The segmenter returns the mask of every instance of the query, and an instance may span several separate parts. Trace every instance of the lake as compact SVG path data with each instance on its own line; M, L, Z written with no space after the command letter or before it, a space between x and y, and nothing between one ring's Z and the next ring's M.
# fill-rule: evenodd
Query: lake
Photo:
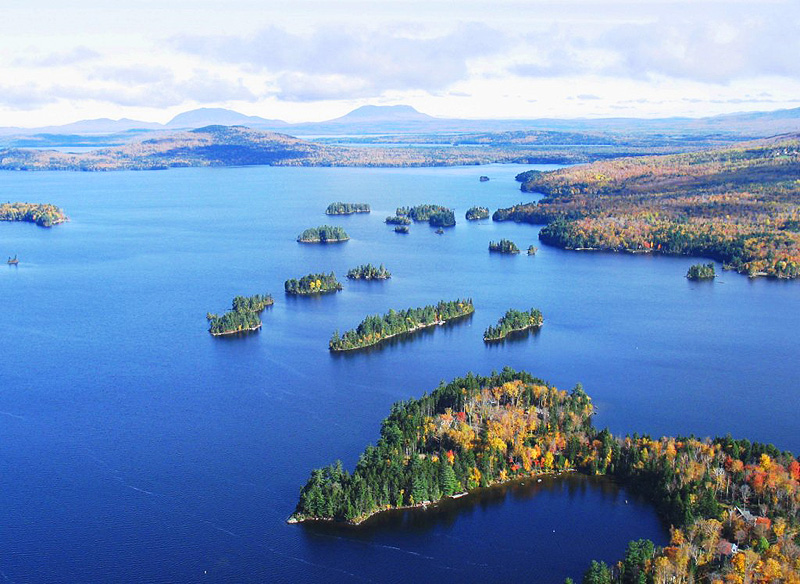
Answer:
M536 226L462 219L472 204L498 208L529 200L512 177L533 166L489 166L425 169L237 168L101 173L0 173L2 200L57 203L73 220L49 230L28 224L0 223L0 254L20 256L20 265L0 268L0 293L5 309L0 325L0 442L3 542L0 575L10 582L140 581L399 582L455 578L465 582L526 580L555 583L581 575L591 558L614 560L622 555L628 540L646 536L663 545L669 535L648 504L607 480L572 476L493 489L442 506L383 516L359 530L284 524L311 469L340 459L351 469L395 401L415 397L469 371L484 374L508 366L529 371L565 390L581 382L597 407L596 425L620 433L735 435L798 451L796 382L800 375L800 296L797 282L754 280L723 270L715 282L688 282L683 275L697 259L572 252L539 245ZM477 309L472 318L367 352L331 355L326 347L332 331L353 328L365 315L471 296ZM225 311L234 295L271 292L276 298L259 332L239 338L215 338L208 334L205 313ZM459 225L439 235L425 224L412 225L410 235L397 235L382 220L398 206L428 202L454 206ZM540 331L488 346L482 342L483 330L510 308L540 308L546 322ZM285 279L333 269L344 283L344 292L315 298L289 298L282 293ZM325 224L344 226L352 240L329 246L297 244L295 238L304 228ZM366 262L386 264L394 278L378 283L345 281L346 270ZM541 248L534 257L488 254L488 241L504 238ZM333 201L371 203L373 213L327 218L324 208Z

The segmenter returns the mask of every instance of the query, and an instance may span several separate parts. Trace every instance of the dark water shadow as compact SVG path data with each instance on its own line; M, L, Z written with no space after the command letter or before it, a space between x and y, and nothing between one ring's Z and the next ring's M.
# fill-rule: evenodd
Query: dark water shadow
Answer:
M352 525L322 521L301 523L304 533L308 537L324 536L343 537L359 540L369 540L384 533L397 532L419 534L443 527L450 527L459 519L479 511L484 512L500 506L509 501L529 502L544 494L560 495L571 498L591 490L604 500L613 501L623 500L627 503L651 506L645 494L638 494L624 488L611 478L603 476L590 476L575 472L558 475L529 478L475 490L465 496L455 499L449 498L423 508L399 509L386 511L376 515L359 525ZM663 528L667 529L667 524L662 522Z

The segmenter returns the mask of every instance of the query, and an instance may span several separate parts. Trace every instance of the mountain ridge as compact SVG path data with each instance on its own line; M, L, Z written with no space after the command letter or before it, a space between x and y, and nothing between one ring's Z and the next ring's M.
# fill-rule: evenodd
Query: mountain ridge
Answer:
M0 136L28 136L40 134L111 134L136 131L142 133L150 131L188 129L212 125L243 125L254 129L291 132L299 135L363 133L451 133L480 131L491 132L540 129L627 132L677 132L700 133L718 132L749 137L758 137L800 130L800 108L782 109L764 112L752 111L698 118L677 117L659 118L545 118L523 119L466 119L433 117L407 105L388 106L366 105L355 109L342 116L324 121L292 123L281 120L246 115L227 108L199 108L180 113L164 124L124 118L116 120L105 118L81 120L62 125L31 128L11 127L0 127Z

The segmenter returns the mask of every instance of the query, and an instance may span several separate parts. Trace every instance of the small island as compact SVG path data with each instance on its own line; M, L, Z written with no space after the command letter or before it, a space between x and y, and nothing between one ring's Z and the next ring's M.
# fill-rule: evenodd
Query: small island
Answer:
M715 272L715 267L713 263L709 263L707 264L695 264L690 267L686 275L689 280L703 280L714 279L716 275Z
M406 333L412 333L427 327L444 324L448 321L466 316L475 312L471 298L452 301L441 301L435 305L397 311L391 310L383 315L371 315L367 317L354 329L349 330L340 336L338 330L334 332L329 343L329 349L333 352L354 350L376 345L390 338Z
M483 175L479 177L479 181L482 182L487 182L490 180L488 176Z
M479 206L474 206L466 211L465 218L469 221L474 221L478 220L487 219L490 217L489 209L485 207Z
M489 326L484 333L484 341L489 342L498 341L503 339L511 333L541 327L543 323L543 317L541 312L537 309L531 308L530 311L520 311L513 309L509 309L499 320L496 326Z
M337 202L329 204L325 212L328 215L346 215L358 213L371 213L370 205L366 203L350 203Z
M391 278L391 274L382 263L378 268L369 263L367 264L361 265L348 271L347 276L348 279L361 280L385 280Z
M395 233L402 234L408 234L410 230L409 226L407 225L396 225L394 229Z
M416 222L422 222L427 221L432 227L450 227L456 225L455 216L453 210L440 205L428 204L423 204L411 207L399 207L396 211L396 216L405 216Z
M348 235L343 228L336 226L323 225L315 228L310 228L305 230L297 237L297 241L301 243L334 243L346 241L350 239Z
M259 314L268 306L272 305L274 301L271 295L256 295L248 297L236 296L233 300L231 310L220 316L209 312L206 317L209 322L209 332L214 336L227 335L256 330L260 328L262 324Z
M7 203L0 205L0 221L9 221L30 222L42 227L50 227L68 221L68 218L61 209L54 205L50 204L34 204L19 202Z
M521 253L519 249L513 241L505 239L501 239L499 242L489 241L489 251L491 252L507 254L516 254Z
M402 215L395 215L393 216L389 216L385 219L385 223L389 224L402 225L411 225L411 220L408 216Z
M538 249L536 246L532 245L530 245L527 250L527 255L531 256L536 254L538 250Z
M286 293L290 295L310 295L342 291L343 287L341 283L337 281L335 274L332 272L328 274L321 273L317 274L309 274L298 279L290 279L286 281L284 285Z

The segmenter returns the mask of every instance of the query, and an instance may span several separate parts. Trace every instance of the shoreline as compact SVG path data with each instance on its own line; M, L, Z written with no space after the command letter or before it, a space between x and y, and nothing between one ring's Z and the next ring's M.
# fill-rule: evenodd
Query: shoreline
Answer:
M435 507L446 501L458 499L470 495L479 494L495 486L508 485L515 483L521 483L530 479L541 479L547 477L557 477L563 474L578 472L573 468L543 472L536 472L523 477L516 477L503 481L496 481L480 487L443 497L434 501L425 501L411 505L392 506L375 510L367 515L354 520L338 521L334 519L313 517L296 518L294 513L286 519L286 523L291 525L314 522L345 525L354 527L358 527L373 517L392 511L403 511L420 508Z
M336 288L334 289L305 292L293 292L285 291L285 294L291 296L310 296L326 294L339 292L343 290L343 288Z
M537 329L543 327L543 319L542 322L538 324L534 324L526 326L521 328L511 329L501 336L493 338L488 338L484 337L484 343L490 343L497 342L505 340L508 335L518 332L526 331L532 329Z
M344 239L338 239L332 240L328 239L322 240L323 239L309 240L297 239L297 243L316 244L339 243L348 241L351 239L348 237Z
M212 336L222 336L231 335L239 333L250 332L256 331L262 327L262 323L259 323L257 326L249 328L244 329L240 329L232 331L225 331L216 333L209 331Z

